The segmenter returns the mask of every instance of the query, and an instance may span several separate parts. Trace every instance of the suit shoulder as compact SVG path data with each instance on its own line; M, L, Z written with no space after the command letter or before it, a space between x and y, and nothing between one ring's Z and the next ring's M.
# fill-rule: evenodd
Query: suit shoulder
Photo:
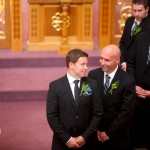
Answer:
M142 21L148 20L149 22L150 20L150 15L147 15L147 17L145 17Z
M124 82L128 83L135 82L133 77L128 73L122 70L121 71L121 78Z
M51 82L50 83L51 85L55 85L59 84L59 86L61 82L66 79L66 76L64 76L59 78L55 80L54 80Z
M97 82L93 79L88 77L84 77L83 76L82 81L88 83L92 83L96 84Z
M132 16L128 18L127 17L126 22L133 21L134 19L134 17Z
M101 69L99 68L95 68L97 69L90 70L89 73L90 74L96 73L101 71Z

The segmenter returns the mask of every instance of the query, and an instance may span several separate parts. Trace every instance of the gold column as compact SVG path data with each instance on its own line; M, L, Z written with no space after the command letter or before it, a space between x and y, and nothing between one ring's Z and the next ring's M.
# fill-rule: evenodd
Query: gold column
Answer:
M69 4L62 4L62 34L61 32L62 36L62 40L59 52L62 54L64 54L69 51L68 38L68 23L67 25L68 17L69 17L68 14Z
M99 21L99 48L101 49L105 46L109 44L111 40L111 34L112 24L111 20L112 16L111 17L112 13L111 14L112 8L111 10L113 3L113 1L111 0L100 0L100 13L99 18L100 16Z
M22 41L23 37L22 32L22 24L23 26L22 19L22 0L12 0L10 1L11 7L11 19L12 17L11 26L11 47L12 51L18 52L22 51Z
M119 45L119 43L124 27L126 19L132 15L131 6L131 0L113 0L115 1L109 0L100 0L100 4L99 21L99 48L101 49L105 46L109 45L110 44L114 44Z

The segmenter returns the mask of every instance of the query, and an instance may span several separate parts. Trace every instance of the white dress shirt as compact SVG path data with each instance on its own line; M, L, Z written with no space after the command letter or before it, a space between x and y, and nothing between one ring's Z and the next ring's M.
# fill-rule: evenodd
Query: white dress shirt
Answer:
M73 77L71 75L70 76L68 72L67 75L67 76L70 86L74 99L75 98L74 94L75 96L74 91L74 86L75 88L74 80L79 80L78 87L80 87L80 80L82 79L77 79Z
M118 68L118 65L116 68L112 73L108 74L109 73L104 72L104 83L105 85L106 78L106 74L107 74L111 77L110 78L109 82L110 80L109 85L110 85L112 81L112 79L113 79Z

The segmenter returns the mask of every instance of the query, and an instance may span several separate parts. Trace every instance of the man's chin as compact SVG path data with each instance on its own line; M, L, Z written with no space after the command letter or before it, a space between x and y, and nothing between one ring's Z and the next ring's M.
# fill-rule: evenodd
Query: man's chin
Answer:
M103 70L101 71L106 72L106 69L104 68L101 69Z
M140 18L136 18L137 21L141 22L143 20Z
M82 77L85 77L86 76L86 72L85 74L82 74Z

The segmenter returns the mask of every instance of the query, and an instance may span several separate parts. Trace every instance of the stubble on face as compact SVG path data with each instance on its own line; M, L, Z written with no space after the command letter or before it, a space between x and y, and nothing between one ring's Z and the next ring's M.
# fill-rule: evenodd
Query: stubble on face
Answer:
M87 68L88 70L87 66L88 62L88 58L86 57L80 57L76 63L71 63L71 66L69 70L70 75L77 79L77 78L81 78L85 76L86 76Z
M145 8L144 5L133 4L132 9L132 13L133 15L137 21L142 21L143 19L144 18L145 18L148 12L148 8Z

